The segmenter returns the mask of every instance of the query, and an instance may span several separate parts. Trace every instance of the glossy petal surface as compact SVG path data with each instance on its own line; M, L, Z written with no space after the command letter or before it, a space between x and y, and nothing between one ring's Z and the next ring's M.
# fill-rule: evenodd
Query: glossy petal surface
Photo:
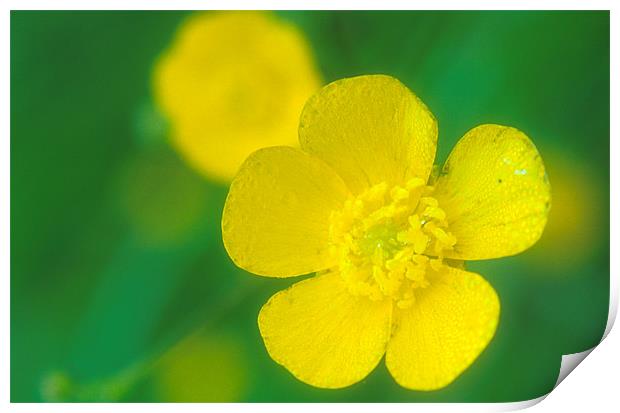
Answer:
M338 80L324 87L308 101L301 115L299 137L302 149L319 157L335 169L347 183L354 193L359 193L368 187L385 181L391 184L400 184L415 176L426 180L430 172L435 155L437 136L437 124L433 116L423 103L409 89L396 79L385 75L371 75Z
M256 151L245 161L231 185L224 209L222 221L222 232L224 244L228 253L237 266L256 274L275 277L295 276L329 268L334 264L329 249L329 227L331 212L341 206L348 194L348 189L341 179L323 162L297 149L286 147L273 147Z
M355 297L349 294L340 276L336 273L326 273L295 284L288 289L275 294L262 308L258 320L260 331L270 356L277 362L285 367L299 380L317 387L328 388L339 388L348 386L361 380L369 374L382 358L390 332L391 300L375 302L365 298Z
M447 386L465 370L479 355L492 339L498 323L500 306L496 291L479 275L454 268L444 267L444 271L431 281L431 285L423 290L416 290L416 300L411 308L404 310L395 310L394 316L395 322L394 332L387 349L386 362L388 369L397 382L404 387L416 390L434 390Z
M535 243L541 235L546 223L551 200L550 187L542 160L535 146L524 133L514 128L497 125L482 125L471 130L463 136L452 151L437 180L435 197L448 216L450 230L456 237L457 241L453 252L445 255L454 258L469 260L487 259L513 255L523 251Z

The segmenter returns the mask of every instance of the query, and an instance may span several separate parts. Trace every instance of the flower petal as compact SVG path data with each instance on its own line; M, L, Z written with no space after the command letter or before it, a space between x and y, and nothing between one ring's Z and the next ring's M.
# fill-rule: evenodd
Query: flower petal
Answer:
M271 147L254 152L245 162L232 182L224 208L222 222L222 232L224 244L229 255L236 265L255 274L276 277L284 277L304 274L328 268L334 264L330 253L328 240L331 211L339 207L349 195L346 185L330 168L321 161L297 149L286 147Z
M500 308L499 300L493 288L480 275L449 267L444 270L426 289L416 291L416 300L411 308L404 310L394 310L395 330L387 348L386 364L391 374L398 383L404 387L416 390L435 390L447 386L475 360L488 344L493 336L497 326Z
M370 186L386 181L395 185L415 176L426 180L430 173L435 154L437 138L437 123L430 111L409 89L396 79L385 75L371 75L338 80L324 87L308 101L301 115L299 137L302 149L321 158L339 173L355 194Z
M446 253L448 257L470 260L495 258L517 254L528 248L538 240L545 226L550 205L550 187L542 160L535 146L525 134L514 128L490 124L476 127L465 134L452 151L436 183L435 197L448 216L449 230L456 236L457 242L452 253Z
M298 379L313 386L324 388L339 388L348 386L361 380L369 374L380 361L385 351L385 347L390 334L391 304L390 300L372 301L364 297L356 297L349 294L344 283L338 273L326 273L297 283L288 289L275 294L262 308L258 318L258 324L268 352L274 360L285 367Z

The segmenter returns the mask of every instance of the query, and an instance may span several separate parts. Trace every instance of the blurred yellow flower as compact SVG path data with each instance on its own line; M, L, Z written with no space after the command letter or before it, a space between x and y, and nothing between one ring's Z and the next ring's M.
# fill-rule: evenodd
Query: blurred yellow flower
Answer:
M257 321L269 355L302 381L318 387L337 388L348 386L366 377L386 354L387 368L398 383L409 389L430 390L446 387L472 363L492 339L498 322L500 307L496 292L481 276L464 270L463 260L491 259L516 254L530 247L539 238L545 225L550 201L549 186L541 158L531 140L517 129L496 125L481 125L467 132L457 144L438 176L430 178L436 149L437 123L430 111L410 90L391 76L375 75L339 80L321 89L304 107L299 126L300 149L282 146L258 150L246 160L231 184L222 219L223 241L230 257L240 268L268 277L289 277L314 272L318 274L274 295L262 308Z
M549 221L544 233L539 242L526 257L535 265L544 267L548 273L553 273L565 275L569 270L575 270L588 262L601 245L602 238L600 234L605 234L606 225L603 218L608 214L604 207L604 202L599 179L591 173L592 169L582 163L578 159L560 151L556 150L551 157L546 158L546 165L549 175L553 181L552 194L554 201L554 206L549 215Z
M243 351L236 338L220 334L216 335L208 335L202 332L193 334L182 341L165 354L156 366L154 373L155 381L158 391L165 402L237 402L241 400L246 389L247 383L247 364Z
M177 149L196 169L212 179L227 183L231 180L241 163L252 151L265 146L294 144L298 117L304 103L320 86L320 79L307 42L303 36L294 26L279 19L267 12L229 12L203 13L190 17L181 27L171 47L160 58L155 68L153 80L155 99L170 123L172 142Z

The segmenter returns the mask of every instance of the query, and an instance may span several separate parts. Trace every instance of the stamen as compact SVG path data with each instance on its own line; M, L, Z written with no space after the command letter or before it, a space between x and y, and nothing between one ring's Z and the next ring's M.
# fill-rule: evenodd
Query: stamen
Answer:
M368 297L372 300L392 299L399 309L409 308L415 301L415 290L428 287L430 283L429 273L440 271L444 265L443 252L452 250L457 241L449 231L445 212L432 195L434 188L426 185L420 178L413 178L404 184L389 188L385 182L372 187L357 197L346 202L342 210L332 213L330 229L331 251L339 261L339 270L351 294Z

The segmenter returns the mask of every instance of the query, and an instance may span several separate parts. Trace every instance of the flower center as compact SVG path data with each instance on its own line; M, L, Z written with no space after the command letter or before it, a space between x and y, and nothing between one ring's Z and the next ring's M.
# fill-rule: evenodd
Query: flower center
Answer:
M435 188L426 185L422 179L414 178L402 186L397 185L391 188L385 182L375 185L357 197L347 200L342 210L332 213L330 225L330 239L332 250L339 260L339 270L351 294L366 296L373 300L380 300L387 297L393 299L400 308L408 308L415 300L414 290L428 286L433 274L442 269L444 252L453 249L457 239L449 232L445 212L440 208L436 199L431 196Z

